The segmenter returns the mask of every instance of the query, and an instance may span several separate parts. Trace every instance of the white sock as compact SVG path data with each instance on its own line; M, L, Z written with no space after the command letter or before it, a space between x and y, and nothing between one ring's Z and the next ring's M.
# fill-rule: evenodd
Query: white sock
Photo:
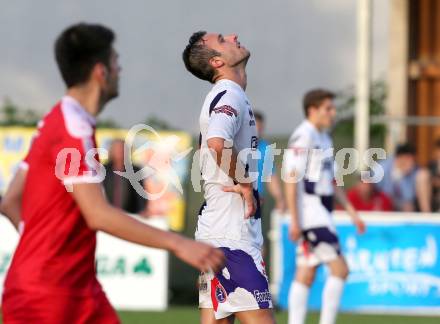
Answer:
M322 308L320 316L320 324L333 324L335 323L342 294L344 286L344 280L341 278L333 276L330 276L327 280L324 287L322 297Z
M309 292L309 287L299 282L293 281L290 288L289 297L289 305L288 320L288 324L304 324L305 322Z

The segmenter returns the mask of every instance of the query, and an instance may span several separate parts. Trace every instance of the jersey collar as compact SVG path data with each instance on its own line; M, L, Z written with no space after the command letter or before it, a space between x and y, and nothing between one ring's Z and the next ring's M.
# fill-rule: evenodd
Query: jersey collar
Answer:
M63 102L74 107L77 112L86 120L93 126L97 125L96 124L96 118L88 112L87 111L76 99L71 96L67 95L64 95L62 99Z
M242 92L244 92L243 88L237 83L231 80L227 79L221 79L215 83L215 86L222 86L220 85L226 86L224 85L239 89Z

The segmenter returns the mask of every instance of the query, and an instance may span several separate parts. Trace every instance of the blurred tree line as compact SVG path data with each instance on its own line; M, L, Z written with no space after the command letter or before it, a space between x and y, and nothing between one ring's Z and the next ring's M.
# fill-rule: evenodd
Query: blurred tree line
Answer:
M5 99L0 109L0 126L35 126L42 116L34 110L30 109L21 109L10 100L9 99Z
M26 108L20 107L8 98L6 98L0 106L0 126L17 126L34 127L43 116L43 114L31 108ZM173 126L167 121L154 115L151 115L145 119L144 123L152 127L156 130L179 130L178 128ZM122 128L117 122L110 118L105 119L97 118L97 128Z
M8 98L5 99L0 107L0 126L12 126L35 127L38 122L43 116L43 114L31 108L26 108L20 107ZM118 123L111 119L97 119L97 128L119 128Z
M354 120L356 105L355 87L351 87L337 93L336 99L337 113L337 122L332 132L336 148L349 147L353 147L354 143ZM370 116L378 116L386 114L387 85L384 79L380 79L372 82L370 89ZM387 129L385 124L370 124L370 147L383 147Z

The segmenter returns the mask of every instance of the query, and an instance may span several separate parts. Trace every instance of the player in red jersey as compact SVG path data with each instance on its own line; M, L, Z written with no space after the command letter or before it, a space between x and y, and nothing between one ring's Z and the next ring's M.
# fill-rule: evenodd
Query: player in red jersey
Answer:
M117 61L118 56L113 47L114 33L104 26L81 23L66 29L58 38L55 45L55 55L62 76L67 86L67 93L41 121L27 157L14 178L0 206L0 211L8 217L17 229L22 224L20 240L6 278L2 304L4 323L37 323L41 324L78 323L119 323L119 319L107 299L96 277L95 264L96 231L100 230L120 238L146 246L169 250L185 262L203 271L220 268L223 264L223 253L213 247L190 240L173 233L159 230L137 221L120 210L111 206L106 200L100 183L102 176L98 155L92 150L96 148L95 135L95 117L103 108L106 103L118 95L118 83L120 68Z

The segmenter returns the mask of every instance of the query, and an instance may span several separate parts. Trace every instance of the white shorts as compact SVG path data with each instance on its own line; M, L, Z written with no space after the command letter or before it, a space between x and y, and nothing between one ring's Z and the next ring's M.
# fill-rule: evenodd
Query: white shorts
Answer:
M219 247L225 253L226 259L226 263L222 271L214 275L213 273L201 273L199 277L199 308L214 308L215 319L220 319L225 318L237 312L243 311L272 308L272 300L268 285L268 281L265 270L265 265L260 252L256 248L252 256L241 250L233 250L229 248Z
M330 262L340 257L341 254L339 242L337 235L329 227L319 227L305 230L302 232L302 236L298 244L296 254L296 263L301 266L314 267L321 264Z

